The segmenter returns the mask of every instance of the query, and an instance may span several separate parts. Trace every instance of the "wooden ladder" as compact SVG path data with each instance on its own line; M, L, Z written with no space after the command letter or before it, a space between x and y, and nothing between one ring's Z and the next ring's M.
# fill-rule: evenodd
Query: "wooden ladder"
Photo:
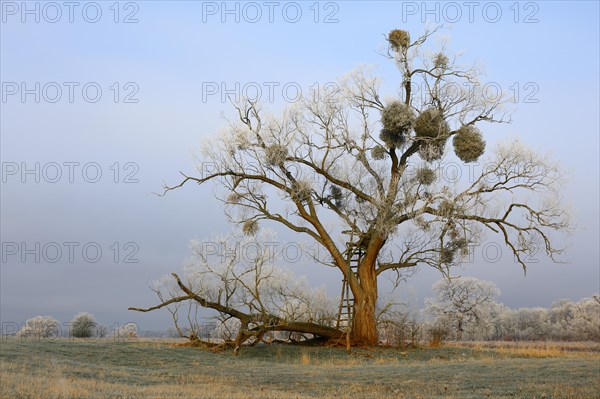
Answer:
M336 324L336 328L346 328L350 331L352 324L352 319L354 311L354 299L350 288L348 279L344 276L342 283L342 291L339 305L338 316ZM363 255L364 254L361 248L351 244L347 248L348 254L348 262L350 270L353 273L357 276L358 268Z

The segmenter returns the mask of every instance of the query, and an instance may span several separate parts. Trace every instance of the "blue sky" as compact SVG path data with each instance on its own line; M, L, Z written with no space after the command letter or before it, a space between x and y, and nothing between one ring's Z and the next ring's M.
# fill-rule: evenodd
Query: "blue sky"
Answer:
M398 93L400 76L394 64L377 53L385 46L384 34L397 27L419 35L428 24L443 23L451 51L463 52L466 60L482 62L487 68L483 81L498 83L505 91L520 90L512 125L492 126L484 131L489 144L516 137L559 160L570 176L563 195L575 212L577 226L565 265L554 265L544 260L531 266L526 278L515 263L506 259L494 265L484 262L466 266L462 273L496 281L503 293L500 300L510 306L547 306L563 296L577 299L599 291L599 61L599 10L597 2L476 2L471 22L466 3L378 2L275 2L272 22L266 3L226 3L233 14L223 14L223 2L178 2L144 1L118 3L118 17L112 2L97 2L102 17L94 24L96 5L79 2L69 23L69 10L59 4L62 17L54 24L55 10L43 2L27 2L29 10L39 9L39 23L33 14L22 14L21 2L2 2L1 47L1 155L5 174L13 166L34 168L36 162L50 174L53 162L60 164L63 177L55 184L31 175L8 174L1 184L2 243L24 242L31 247L56 242L98 243L104 254L96 264L77 256L72 264L63 257L56 264L9 255L1 266L1 322L19 322L39 314L51 314L63 322L79 311L90 311L106 324L135 321L143 328L166 328L170 324L166 314L139 315L126 311L127 306L149 305L156 301L146 284L164 273L179 271L188 254L187 241L230 229L219 204L212 196L212 187L188 187L162 198L153 195L165 181L176 182L179 170L192 172L201 141L225 125L220 113L231 114L231 107L216 96L202 91L211 84L232 89L252 82L267 91L267 84L275 84L274 98L264 106L276 113L288 104L281 87L300 87L304 90L331 82L361 64L375 65L383 81L382 91L390 97ZM415 299L418 307L439 275L424 268L399 290L401 295ZM296 267L299 273L310 274L314 284L327 284L332 294L337 295L340 279L333 271ZM35 95L8 94L16 87L33 89L40 82L40 103L35 103ZM89 173L99 169L103 177L96 183L87 182L79 173L85 164ZM88 102L80 90L88 83L88 101L98 86L103 91L97 102ZM65 162L79 162L72 183L67 180ZM62 87L62 97L55 104L47 100L55 97L51 81ZM139 263L123 263L123 257L134 248ZM69 103L67 82L73 82L74 98ZM115 262L113 243L121 248ZM263 17L252 24L257 8ZM130 13L137 23L123 23ZM294 239L289 233L281 232L282 240ZM138 183L123 183L127 175ZM138 102L124 103L126 95ZM293 23L298 8L303 14Z

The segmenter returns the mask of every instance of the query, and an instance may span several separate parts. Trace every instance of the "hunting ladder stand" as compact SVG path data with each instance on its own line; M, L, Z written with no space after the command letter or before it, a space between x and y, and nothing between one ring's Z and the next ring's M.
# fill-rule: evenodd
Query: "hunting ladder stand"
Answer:
M348 279L345 274L342 283L342 289L336 325L337 329L344 328L348 339L351 328L354 310L354 298L349 283ZM358 242L354 242L354 230L344 231L343 233L352 235L346 245L346 250L347 264L349 269L347 273L354 273L358 278L358 267L362 259L364 252L362 245L362 240L359 239Z

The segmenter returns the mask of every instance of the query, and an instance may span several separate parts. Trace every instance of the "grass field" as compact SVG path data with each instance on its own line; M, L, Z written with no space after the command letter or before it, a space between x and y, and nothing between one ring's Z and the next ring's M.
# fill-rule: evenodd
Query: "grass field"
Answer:
M16 338L3 338L0 347L0 394L4 398L305 398L600 398L600 354L598 345L583 344L579 345L540 344L530 345L458 345L402 351L394 349L356 349L350 355L343 349L273 345L243 349L239 356L233 356L231 352L214 353L204 349L172 345L174 341L142 339L125 342L109 340L23 340Z

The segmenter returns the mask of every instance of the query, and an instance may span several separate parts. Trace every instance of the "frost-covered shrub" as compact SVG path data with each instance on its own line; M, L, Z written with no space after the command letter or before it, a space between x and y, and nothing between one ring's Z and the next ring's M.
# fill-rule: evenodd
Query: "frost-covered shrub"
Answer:
M484 153L486 144L482 137L481 132L476 128L470 125L461 127L453 139L454 150L457 156L464 162L474 162Z
M25 324L16 334L19 337L25 337L46 338L58 336L59 330L59 322L51 316L37 316L28 320L27 320Z
M70 332L73 337L82 338L88 338L93 336L96 328L97 323L92 315L86 312L81 312L74 316L70 324L71 328Z

